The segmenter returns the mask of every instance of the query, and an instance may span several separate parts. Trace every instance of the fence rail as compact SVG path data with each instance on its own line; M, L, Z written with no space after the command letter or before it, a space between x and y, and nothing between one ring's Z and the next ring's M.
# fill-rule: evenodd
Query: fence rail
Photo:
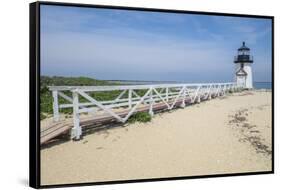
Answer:
M76 139L80 139L82 134L82 129L80 125L80 113L90 113L93 117L99 113L106 114L118 121L124 123L136 112L141 111L148 111L150 115L153 115L155 110L163 109L167 109L169 110L179 106L185 107L187 103L193 103L223 95L230 91L236 91L241 88L235 83L203 83L199 84L167 84L145 85L107 86L49 86L49 88L52 92L53 100L53 111L54 121L56 122L60 120L60 116L59 109L73 108L73 126L71 132L71 138ZM119 93L118 95L110 100L97 100L94 95L98 92L103 92L110 93L114 91ZM60 98L69 103L60 104Z

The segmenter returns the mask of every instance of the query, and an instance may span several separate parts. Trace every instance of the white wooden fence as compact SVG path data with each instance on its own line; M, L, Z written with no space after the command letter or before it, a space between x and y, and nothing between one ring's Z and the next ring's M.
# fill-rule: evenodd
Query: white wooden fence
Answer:
M89 113L93 115L101 111L106 113L114 118L118 121L123 123L126 122L133 113L137 112L137 108L143 105L149 106L148 112L152 115L154 106L160 103L165 104L166 109L172 109L176 107L181 100L180 107L185 107L187 101L190 103L199 102L203 99L210 99L214 97L225 95L228 91L237 91L240 87L235 84L237 83L205 83L201 84L168 84L146 85L107 86L51 86L48 88L52 91L53 101L53 108L54 122L59 121L60 116L59 111L60 109L71 108L73 109L73 127L71 133L71 138L80 139L82 132L80 124L80 113ZM99 101L92 96L97 92L105 92L109 93L113 91L119 92L118 96L112 100L103 101ZM127 110L126 115L122 117L116 112L117 108L121 108L123 110ZM59 104L59 98L66 100L68 104ZM80 101L83 96L83 102ZM71 92L71 96L67 95ZM142 93L139 93L141 89Z

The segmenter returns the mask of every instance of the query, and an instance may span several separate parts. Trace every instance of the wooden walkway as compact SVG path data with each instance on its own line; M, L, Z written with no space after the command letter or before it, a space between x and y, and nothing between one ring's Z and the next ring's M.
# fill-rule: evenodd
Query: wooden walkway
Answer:
M179 106L183 107L188 104L205 100L222 95L231 90L234 91L239 89L236 83L212 83L190 84L180 84L137 85L117 86L51 86L48 88L52 91L53 101L53 116L54 122L48 125L41 127L40 140L42 145L59 136L68 133L73 139L79 140L83 134L83 129L86 126L96 126L114 122L125 123L134 113L141 112L148 112L151 116L155 111L170 110ZM113 91L117 91L119 95L112 100L102 101L95 99L94 94L97 92L103 92L112 93ZM73 117L64 121L60 120L60 109L64 109L70 107L73 111ZM67 103L61 104L59 98L64 99ZM84 113L88 113L90 116L85 117ZM141 90L144 94L140 94ZM68 96L71 92L72 96ZM83 102L80 98L84 98Z
M41 129L41 144L45 144L46 143L52 139L61 135L69 132L73 126L73 122L74 121L70 120L69 121L57 122ZM80 124L82 128L86 126L93 125L99 123L99 124L111 122L117 122L117 120L112 116L108 114L103 114L103 115L92 117L81 119ZM167 106L165 103L161 102L153 105L153 111L156 111L167 110ZM150 108L149 104L145 106L137 108L135 112L147 112ZM126 115L128 114L129 110L126 110L117 112L115 113L121 117L127 116ZM175 105L175 106L179 107L182 103L184 99L178 99L178 100ZM188 104L186 105L191 104L191 97L190 99L189 97L185 99L185 103ZM207 99L206 97L205 99L201 97L200 101L203 101ZM168 102L171 104L172 102L173 101ZM211 96L214 97L214 95Z

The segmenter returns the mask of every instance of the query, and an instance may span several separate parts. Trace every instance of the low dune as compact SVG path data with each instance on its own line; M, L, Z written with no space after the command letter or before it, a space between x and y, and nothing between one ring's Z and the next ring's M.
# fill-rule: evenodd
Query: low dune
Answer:
M62 141L54 145L42 148L41 153L41 185L62 184L119 180L140 179L203 175L268 171L272 169L272 125L271 91L244 91L244 92L232 94L171 111L155 114L151 122L145 123L126 124L122 126L108 126L93 133L86 134L81 141Z

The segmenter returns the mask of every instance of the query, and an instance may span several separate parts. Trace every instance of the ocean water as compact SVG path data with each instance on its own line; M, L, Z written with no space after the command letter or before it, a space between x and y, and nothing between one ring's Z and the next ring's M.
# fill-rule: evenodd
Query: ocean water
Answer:
M126 80L122 80L110 81L109 79L109 82L118 82L119 84L126 85L143 85L147 84L145 85L152 84L161 84L178 83L182 83L184 82L172 81L134 81ZM253 84L255 89L272 89L272 83L270 82L254 82L254 84ZM187 81L186 83L188 83Z
M253 84L255 89L272 89L272 83L270 82L254 82L254 84Z

